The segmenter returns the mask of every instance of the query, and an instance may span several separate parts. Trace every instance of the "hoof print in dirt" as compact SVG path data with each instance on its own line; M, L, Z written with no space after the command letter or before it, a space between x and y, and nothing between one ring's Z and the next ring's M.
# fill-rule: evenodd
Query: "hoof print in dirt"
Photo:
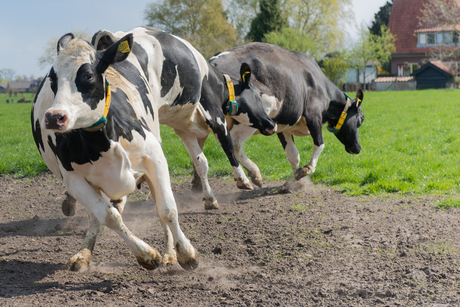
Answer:
M213 254L217 255L221 255L223 251L222 252L222 247L219 245L215 247L212 251Z

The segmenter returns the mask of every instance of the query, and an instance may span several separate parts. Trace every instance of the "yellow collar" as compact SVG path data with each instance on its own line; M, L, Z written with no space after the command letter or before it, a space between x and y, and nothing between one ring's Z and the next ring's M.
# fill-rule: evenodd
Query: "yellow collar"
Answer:
M235 99L235 93L233 84L230 78L227 74L224 74L224 76L229 93L229 107L228 112L225 116L227 117L236 115L238 111L238 105Z
M92 132L100 130L107 122L107 115L109 111L111 102L111 94L110 85L108 81L106 82L107 86L106 91L107 91L106 96L105 106L103 116L94 124L89 127L85 128L84 129L84 130Z

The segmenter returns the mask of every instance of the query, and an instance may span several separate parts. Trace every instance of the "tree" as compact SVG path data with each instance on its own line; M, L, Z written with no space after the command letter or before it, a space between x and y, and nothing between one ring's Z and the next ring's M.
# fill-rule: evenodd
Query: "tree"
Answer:
M455 45L455 48L442 46L436 48L437 54L433 56L439 58L451 58L460 56L459 38L460 36L460 6L457 0L427 0L424 4L419 20L423 27L429 28L436 27L444 27L448 33L453 33L451 40Z
M363 83L366 83L365 76L365 69L369 61L374 68L379 63L386 61L391 57L391 53L395 51L395 47L394 43L395 39L387 27L382 25L381 28L381 36L373 35L370 32L368 28L361 24L358 28L359 34L358 41L347 54L346 59L347 64L351 67L357 69L358 75L358 82L359 80L359 72L363 71Z
M340 87L344 82L346 73L349 68L341 52L338 51L326 54L323 60L318 63L322 70L328 78L338 86Z
M40 68L45 68L54 64L57 54L57 43L60 38L52 36L48 41L47 40L46 46L42 54L38 59L38 63ZM88 31L84 30L73 30L72 32L76 38L80 38L90 42L92 37L92 36Z
M16 71L12 69L1 69L0 72L0 80L11 81L16 77Z
M281 13L279 0L260 0L260 11L254 19L252 20L250 30L247 36L248 39L252 41L261 42L266 34L273 32L280 31L288 25L286 19L283 18Z
M256 16L259 12L259 0L223 0L229 22L231 22L236 30L236 33L239 43L242 43L250 30L251 22Z
M299 30L295 30L289 27L286 27L278 31L271 32L265 35L262 41L266 43L277 45L288 50L291 50L300 52L305 53L313 57L318 55L318 46L308 35L304 33Z
M383 25L387 27L388 26L389 18L391 10L393 4L393 0L387 1L385 5L381 6L378 12L374 14L374 21L373 19L372 24L369 28L371 34L374 35L380 36L381 34L381 26Z
M283 11L283 15L288 19L289 24L293 29L298 30L306 34L316 43L319 48L321 53L325 53L334 50L340 49L344 43L344 25L354 22L353 12L349 10L352 0L282 0L281 5Z
M219 0L161 0L163 1L150 3L145 10L145 18L148 22L148 26L155 26L180 37L188 41L203 54L204 58L209 58L218 51L224 50L236 46L236 32L232 25L227 23L227 19L224 13L222 2Z

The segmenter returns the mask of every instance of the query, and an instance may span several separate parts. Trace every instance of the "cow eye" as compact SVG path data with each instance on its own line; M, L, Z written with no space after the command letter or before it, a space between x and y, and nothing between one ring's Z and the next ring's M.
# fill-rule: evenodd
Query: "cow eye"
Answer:
M83 80L86 81L93 81L94 79L94 75L92 74L86 74L85 76L84 74Z

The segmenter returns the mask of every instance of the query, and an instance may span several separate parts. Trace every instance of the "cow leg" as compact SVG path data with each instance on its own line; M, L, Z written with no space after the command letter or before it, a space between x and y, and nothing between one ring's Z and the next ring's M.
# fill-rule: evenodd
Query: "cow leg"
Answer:
M197 138L187 135L187 133L180 130L175 130L175 133L180 137L184 144L192 160L196 170L200 178L203 189L203 199L205 202L205 210L217 209L220 207L215 197L207 179L208 167L207 159L202 151Z
M94 247L98 238L102 232L104 227L91 212L88 212L89 225L84 242L82 244L78 253L71 258L67 265L67 268L72 271L78 271L87 269L89 265ZM122 214L127 198L125 195L122 199L118 200L111 200L112 204L118 211Z
M293 170L294 175L296 178L296 172L299 168L300 160L300 156L297 148L294 141L293 135L289 133L285 132L281 133L278 133L277 135L282 145L285 152L285 154ZM299 180L301 178L297 179L295 180Z
M213 131L216 138L220 144L224 151L232 167L234 175L234 178L237 183L237 187L240 189L249 190L253 190L253 186L249 180L246 176L242 168L239 164L237 158L236 160L234 145L232 139L225 123L225 119L222 119L223 124L212 125L211 128ZM219 120L216 121L219 122Z
M152 146L150 153L144 160L143 164L146 168L146 176L150 189L154 191L156 208L160 219L163 221L162 225L165 230L166 241L165 243L166 257L169 261L173 256L171 244L173 243L177 259L180 265L185 269L194 269L198 267L199 261L198 253L184 234L180 228L178 218L178 214L174 197L171 187L168 167L166 159L162 153L161 144L156 141L150 142ZM171 242L171 233L173 240Z
M71 216L75 215L77 206L77 202L75 198L73 198L67 191L65 192L66 198L62 203L61 207L62 207L63 214L67 216Z
M199 175L195 166L195 163L193 163L193 168L194 172L193 173L192 186L192 190L197 192L199 191L200 192L203 190L200 176ZM207 136L203 138L198 138L198 143L202 151L207 137Z
M231 137L234 143L235 149L235 155L239 163L248 171L248 175L253 183L260 188L262 188L263 182L261 174L259 169L257 165L250 160L246 155L244 151L244 144L247 139L257 131L256 129L243 125L234 125L231 131L230 130Z
M168 225L167 224L164 220L160 218L160 223L164 231L165 239L165 253L164 253L162 262L164 266L170 265L176 262L177 262L177 258L176 253L174 249L174 239Z
M296 170L295 175L295 179L298 180L310 174L313 174L316 168L317 163L320 155L324 148L324 144L322 134L322 129L321 116L312 111L308 114L312 115L309 117L304 115L306 119L307 125L313 140L314 146L311 160L310 160L309 164L303 167Z
M82 177L70 175L64 179L65 185L69 192L94 215L100 224L113 230L123 238L141 265L147 269L155 269L161 264L161 255L153 248L135 236L126 226L123 222L121 215L117 208L113 206L110 202L105 199ZM88 246L91 247L90 239L96 237L101 233L97 230L93 233L88 236ZM96 229L97 223L93 221L92 229ZM91 252L89 248L85 253Z

